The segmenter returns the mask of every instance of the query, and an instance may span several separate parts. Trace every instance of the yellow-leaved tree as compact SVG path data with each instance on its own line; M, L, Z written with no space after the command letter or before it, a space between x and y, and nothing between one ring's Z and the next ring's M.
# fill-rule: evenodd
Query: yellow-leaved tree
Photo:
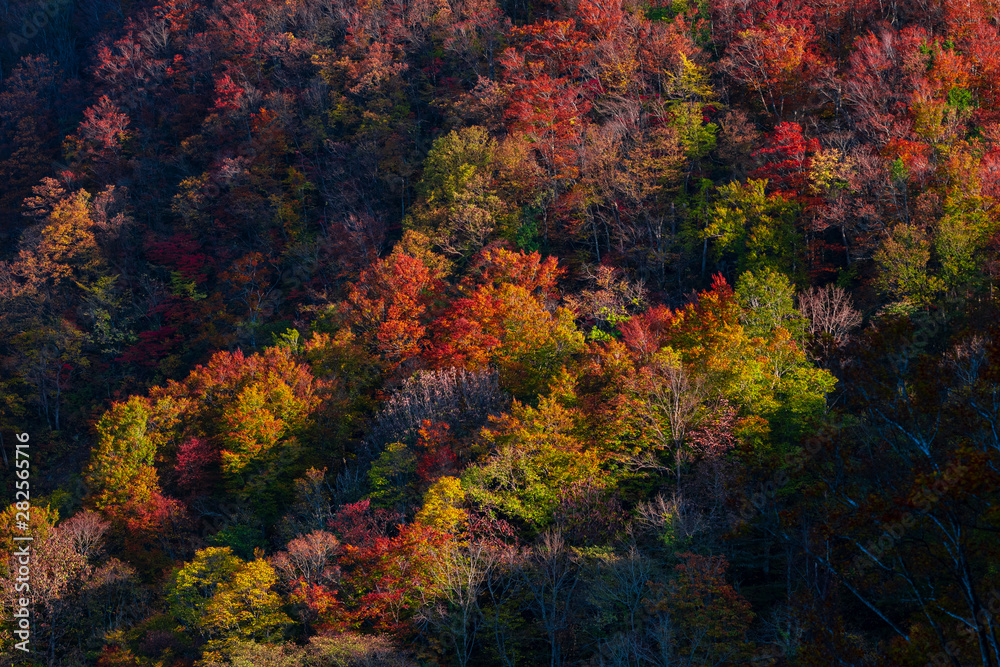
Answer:
M194 559L174 574L168 586L167 599L170 613L185 629L195 632L208 641L202 665L224 656L237 641L266 641L281 637L282 629L292 621L281 609L282 599L272 590L277 580L274 568L263 557L247 562L234 555L229 547L210 547L197 552Z

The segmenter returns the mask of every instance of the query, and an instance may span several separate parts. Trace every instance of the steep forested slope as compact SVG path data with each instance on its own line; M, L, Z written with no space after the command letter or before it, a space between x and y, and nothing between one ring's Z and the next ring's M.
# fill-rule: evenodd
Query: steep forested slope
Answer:
M0 516L3 661L65 666L593 665L1000 665L1000 384L995 283L1000 272L1000 9L996 0L530 0L211 0L4 3L0 57L0 438L5 511ZM32 534L30 654L15 648L19 534ZM17 507L16 433L30 437L30 526Z

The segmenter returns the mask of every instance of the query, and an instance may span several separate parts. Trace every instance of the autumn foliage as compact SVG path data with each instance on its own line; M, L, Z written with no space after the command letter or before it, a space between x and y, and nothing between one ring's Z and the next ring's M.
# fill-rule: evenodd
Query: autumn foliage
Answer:
M0 663L194 667L361 665L999 665L997 280L1000 274L1000 5L994 0L475 0L99 1L5 4L0 20L0 221L0 480L8 500L0 515L0 599L13 610L19 531L32 534L32 655L20 655L10 617L0 623Z

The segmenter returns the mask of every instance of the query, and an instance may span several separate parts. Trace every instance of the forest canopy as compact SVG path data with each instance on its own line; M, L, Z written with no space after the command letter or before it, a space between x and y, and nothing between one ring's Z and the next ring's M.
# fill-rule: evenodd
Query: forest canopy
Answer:
M0 222L0 661L53 667L632 666L1000 665L1000 293L1000 3L993 0L102 0L43 3L9 0L0 19ZM18 648L19 540L31 534L30 646Z

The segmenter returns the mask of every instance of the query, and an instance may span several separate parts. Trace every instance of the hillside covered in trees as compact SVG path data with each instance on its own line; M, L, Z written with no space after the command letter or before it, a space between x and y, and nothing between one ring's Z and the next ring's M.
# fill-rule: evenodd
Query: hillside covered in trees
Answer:
M0 466L0 663L63 667L660 666L1000 666L1000 176L1000 1L978 0L7 0L0 5ZM17 649L18 540L31 533L31 650ZM30 527L18 515L18 433L30 440Z

